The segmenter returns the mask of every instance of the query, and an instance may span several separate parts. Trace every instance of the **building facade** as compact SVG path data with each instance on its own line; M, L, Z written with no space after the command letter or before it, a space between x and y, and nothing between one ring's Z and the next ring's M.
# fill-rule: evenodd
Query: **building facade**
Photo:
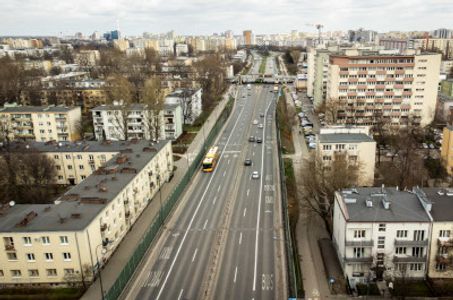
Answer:
M360 165L360 173L357 184L359 186L373 186L374 182L375 157L376 149L376 143L371 136L369 127L348 127L334 126L321 128L317 138L317 152L323 163L328 164L334 160L336 154L345 154L348 163Z
M179 89L171 93L165 97L165 103L171 105L178 104L181 106L183 113L183 124L191 124L201 115L202 111L202 89Z
M332 239L345 276L353 288L358 283L366 283L366 280L403 277L418 278L424 278L427 269L429 242L431 235L431 220L428 212L430 208L425 194L419 189L411 191L400 191L396 188L360 188L336 192L333 213L333 234Z
M444 166L448 174L452 175L453 173L453 126L449 125L443 128L443 134L441 150L441 159Z
M48 107L23 106L19 106L15 105L5 105L0 111L0 123L5 130L3 132L8 135L9 140L33 140L42 142L49 141L75 141L80 139L81 113L80 107L47 106Z
M72 282L89 281L93 280L92 274L104 265L143 211L163 184L168 181L173 170L173 163L171 145L167 140L152 145L147 142L138 143L125 142L121 151L85 180L71 189L52 204L25 204L1 206L0 225L0 259L2 263L0 267L0 284L7 286L52 285L65 285Z
M165 135L165 139L170 140L176 140L183 132L183 112L180 104L166 104L165 107L164 113Z
M334 101L338 108L338 123L351 125L355 124L364 125L374 125L383 120L388 124L394 126L406 125L410 122L424 126L430 123L434 117L436 106L439 78L440 62L441 58L440 54L429 53L409 55L381 55L377 53L364 53L357 55L331 55L328 76L326 101Z

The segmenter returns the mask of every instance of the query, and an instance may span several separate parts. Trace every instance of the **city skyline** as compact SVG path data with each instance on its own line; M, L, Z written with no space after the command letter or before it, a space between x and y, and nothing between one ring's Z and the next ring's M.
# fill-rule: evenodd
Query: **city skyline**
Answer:
M371 4L356 0L338 2L331 0L326 0L317 2L285 0L281 1L227 1L217 2L201 0L193 1L153 1L149 2L137 1L117 1L113 3L106 1L89 2L85 0L60 2L53 0L42 0L38 1L4 1L0 15L1 22L0 35L4 36L37 35L71 35L78 31L88 35L95 31L103 32L115 28L118 20L122 32L127 35L140 35L144 32L163 32L174 30L179 34L206 35L231 29L236 34L241 34L243 30L252 29L256 34L289 32L293 30L315 32L315 28L305 25L309 23L320 23L325 25L324 30L329 31L353 29L361 27L381 32L392 31L425 31L448 26L449 17L453 11L453 3L445 0L417 1L399 0L401 1L379 0ZM392 20L383 25L383 20Z

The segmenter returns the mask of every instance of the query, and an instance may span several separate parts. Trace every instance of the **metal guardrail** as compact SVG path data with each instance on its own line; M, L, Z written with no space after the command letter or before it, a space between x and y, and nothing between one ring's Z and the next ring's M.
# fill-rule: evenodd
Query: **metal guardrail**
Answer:
M300 266L296 261L298 262L298 257L294 248L295 236L291 229L289 218L288 209L287 195L285 175L285 168L280 146L281 144L280 130L277 116L276 120L278 149L278 156L280 175L280 179L282 202L282 211L284 224L285 240L285 246L287 258L288 292L288 298L304 298L304 293L302 281L302 276Z
M140 263L144 255L148 249L151 243L157 236L165 220L175 206L193 176L199 169L203 158L209 145L211 145L227 120L232 111L234 98L230 98L227 103L214 126L205 140L202 148L191 164L188 170L166 201L162 205L160 213L156 216L148 229L144 234L141 241L138 245L134 252L112 286L105 295L105 300L115 300L120 296L127 283L132 277L137 267Z

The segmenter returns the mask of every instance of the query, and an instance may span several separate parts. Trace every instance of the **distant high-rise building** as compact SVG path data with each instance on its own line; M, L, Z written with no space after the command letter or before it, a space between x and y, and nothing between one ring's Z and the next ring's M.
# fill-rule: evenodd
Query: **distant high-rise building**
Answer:
M442 28L435 30L433 33L433 37L438 38L449 39L453 38L453 30L444 28Z
M361 28L357 30L349 30L348 33L348 37L350 42L374 42L377 36L377 31L365 30Z
M109 41L116 40L122 39L121 38L121 32L118 30L115 30L108 32L103 35L104 38Z
M225 33L225 37L231 39L233 38L233 31L231 30L227 30Z
M249 46L254 44L253 38L253 34L251 30L245 30L244 32L243 30L244 45Z
M84 38L83 33L79 32L77 32L76 34L75 32L75 36L74 34L75 39L83 39Z
M101 37L100 33L97 31L96 31L89 37L93 40L99 40Z

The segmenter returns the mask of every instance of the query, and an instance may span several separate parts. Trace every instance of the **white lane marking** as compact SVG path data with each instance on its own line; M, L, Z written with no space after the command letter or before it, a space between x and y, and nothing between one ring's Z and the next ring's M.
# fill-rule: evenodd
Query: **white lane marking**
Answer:
M247 209L248 208L245 208L243 214L244 218L245 217Z
M183 290L182 288L179 294L178 299L179 300L180 300L182 296L183 292Z
M252 156L255 156L255 152L252 152Z
M221 185L219 185L217 192L219 192L221 188Z
M236 265L235 272L233 282L236 282L237 274L237 267Z
M225 170L222 176L225 177L226 174L226 170Z
M187 236L190 230L186 230L186 231L176 252L172 262L166 276L165 277L158 294L155 300L158 300L162 294L163 291L173 269L180 252ZM188 225L187 228L191 228L197 214L203 202L209 188L218 169L219 168L215 168L213 173L208 183L204 192L203 192L202 196ZM225 144L228 145L230 138L231 140L232 133L236 127L244 109L241 110L230 134ZM226 147L224 147L220 156L218 163L220 163L222 159L223 152Z
M249 196L250 190L251 189L247 189L247 198Z
M263 176L260 176L260 187L258 201L258 208L257 217L255 240L255 251L254 270L253 287L253 291L256 291L257 269L258 257L258 247L259 231L260 220L261 202L262 194L263 180ZM262 147L262 155L261 170L261 174L263 174L264 164L264 147ZM272 100L268 106L265 112L265 117L267 114L269 109L271 104L272 104ZM265 136L266 126L264 129L263 136Z
M215 205L217 197L214 197L212 204L213 202L213 205Z
M203 229L204 230L205 230L208 222L208 219L207 219L204 224Z
M227 162L227 164L230 164L230 158Z
M239 241L239 246L242 242L242 232L240 232Z
M195 259L198 251L198 248L196 248L193 255L192 261L193 263Z

